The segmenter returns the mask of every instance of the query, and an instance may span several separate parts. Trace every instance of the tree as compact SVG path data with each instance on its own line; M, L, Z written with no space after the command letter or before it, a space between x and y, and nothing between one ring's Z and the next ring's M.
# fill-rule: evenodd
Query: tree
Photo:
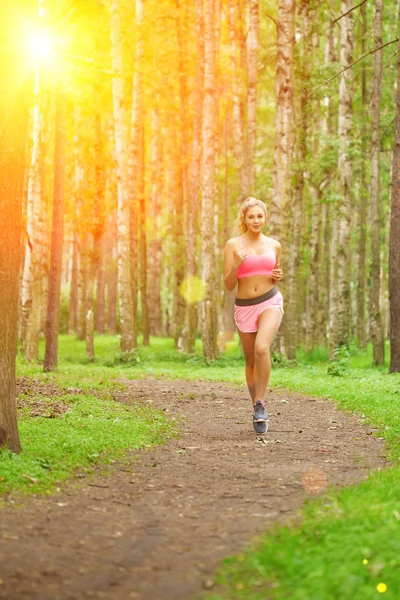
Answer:
M380 306L381 274L381 262L380 257L381 249L380 188L380 176L381 134L380 136L382 83L383 69L383 49L374 52L374 80L371 98L372 150L370 191L371 205L371 256L370 281L370 322L371 338L373 346L373 364L377 365L384 364L384 336ZM375 0L374 35L374 47L382 46L382 26L383 0Z
M21 14L34 13L35 3L27 0L17 0L1 7L0 31L1 49L0 80L0 317L0 447L5 447L15 452L19 452L21 448L17 425L16 404L16 374L17 330L19 290L19 276L22 251L22 205L28 119L33 82L28 69L29 65L26 56L20 53L21 33L19 26L19 18Z
M397 92L396 101L395 135L392 172L391 212L390 223L389 278L390 312L390 343L391 353L390 372L400 372L400 40L397 53L398 67Z
M293 156L295 140L293 71L294 63L294 25L295 5L294 0L280 0L278 7L277 46L276 71L276 123L273 182L273 195L270 207L270 222L271 234L283 243L283 259L281 265L284 270L288 264L289 258L289 244L288 229L292 206L292 191L291 193ZM289 356L293 357L293 348L290 341L291 329L294 325L293 321L287 318L290 313L290 308L288 309L284 323L284 330L285 348ZM291 298L285 298L290 306Z
M215 152L215 139L216 131L215 114L216 93L215 84L215 34L213 14L214 0L204 0L204 95L202 141L203 152L202 157L202 166L203 170L202 181L201 226L202 277L205 288L205 294L202 306L202 325L203 355L206 360L214 360L218 357L217 338L217 326L216 303L213 293L215 288L215 249L213 244L214 234L214 205L216 157Z
M115 156L117 171L117 192L118 198L117 211L118 283L121 337L121 352L128 352L137 347L136 324L133 314L131 282L130 245L130 219L128 189L129 185L128 170L128 137L126 112L125 108L126 103L123 74L122 47L122 37L120 19L119 4L118 0L111 0L110 5L111 19L110 23L111 29L111 51L113 72L112 85L113 91Z
M23 345L25 356L28 361L38 360L39 344L39 335L41 331L42 315L45 311L44 281L47 276L48 248L47 215L44 191L45 157L47 104L46 86L43 69L37 65L35 77L35 94L36 98L33 112L31 161L28 178L27 209L27 236L22 285Z
M62 258L64 231L64 181L65 159L65 137L66 115L66 99L58 84L57 88L55 127L54 177L53 192L53 208L51 242L48 301L45 337L45 348L44 371L52 371L58 366L58 334L61 278L62 268Z
M337 283L338 293L336 306L331 308L337 313L337 332L336 345L348 344L350 331L350 258L349 254L350 228L352 205L352 166L350 152L350 147L352 139L352 103L351 70L346 70L341 77L339 87L339 109L338 128L339 146L338 169L341 202L339 210L338 233L337 274ZM350 13L341 20L340 62L343 66L351 64L353 55L353 13ZM341 10L344 14L352 8L352 0L341 0Z

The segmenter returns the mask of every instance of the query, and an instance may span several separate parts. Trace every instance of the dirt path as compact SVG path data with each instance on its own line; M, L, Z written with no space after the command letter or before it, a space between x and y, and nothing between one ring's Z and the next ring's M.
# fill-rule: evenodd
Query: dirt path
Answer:
M0 511L0 598L10 600L74 600L92 598L111 600L187 600L200 597L206 586L212 584L213 573L222 558L238 552L248 542L273 522L295 516L304 499L327 484L346 485L359 481L368 471L385 465L383 442L372 435L372 430L337 410L330 401L307 398L287 392L268 392L271 431L262 439L252 432L249 404L245 390L214 383L146 380L129 382L129 393L120 395L122 401L149 401L173 414L183 414L181 438L172 440L167 447L141 451L126 465L114 465L108 477L68 483L52 498L31 498L20 507L7 507Z

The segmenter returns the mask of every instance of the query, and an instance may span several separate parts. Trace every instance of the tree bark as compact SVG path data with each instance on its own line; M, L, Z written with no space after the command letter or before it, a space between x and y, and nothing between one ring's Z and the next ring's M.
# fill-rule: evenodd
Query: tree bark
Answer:
M384 336L380 303L381 281L381 262L380 257L381 247L380 180L380 151L381 137L380 132L381 108L383 57L383 49L374 52L374 79L371 102L372 149L370 191L371 201L371 254L369 307L370 311L370 330L373 347L373 365L379 365L384 364ZM375 48L382 45L383 0L375 0L374 33L374 42Z
M215 103L217 102L215 86L215 53L214 42L215 38L213 14L213 0L204 0L204 98L202 140L203 144L202 161L202 185L201 228L202 275L205 292L202 308L202 325L203 355L206 360L214 360L218 357L216 300L214 296L216 266L215 261L213 241L214 237L214 211L213 200L214 202L216 168L215 145L216 126L215 119Z
M197 50L197 83L193 95L193 101L195 109L193 127L193 133L191 151L191 157L188 172L186 223L186 241L187 275L190 281L196 281L198 276L197 253L196 245L193 241L198 235L199 201L199 183L201 179L202 132L204 73L204 31L203 0L196 0L196 28ZM195 340L198 317L198 298L193 298L193 301L186 302L185 327L182 336L182 349L187 353L192 355L195 351Z
M48 300L45 339L44 372L53 371L58 365L58 337L60 294L62 267L62 259L64 228L64 181L65 157L66 100L61 91L57 89L56 108L55 136L54 175L53 204L50 262Z
M95 205L94 209L95 215L95 220L93 230L94 245L93 248L93 267L94 271L93 276L93 285L96 280L95 325L95 329L100 333L104 333L105 329L105 320L104 316L105 304L105 281L104 258L105 205L105 195L106 183L103 144L103 137L101 113L97 112L95 116ZM95 97L96 101L100 104L100 93L97 88Z
M162 332L161 313L161 274L162 266L161 262L162 256L162 182L163 157L162 140L160 133L160 123L158 111L154 110L152 116L151 166L151 186L149 212L150 220L148 246L148 271L149 279L148 283L149 313L149 334L155 336L160 336Z
M256 142L256 124L257 102L258 46L259 26L259 5L258 0L249 0L248 7L248 32L246 40L247 50L247 131L244 158L244 175L245 185L247 190L246 195L251 194L255 184L255 178L254 157Z
M282 243L282 258L280 266L285 271L289 262L289 232L288 228L292 209L292 170L294 146L295 142L293 65L294 65L294 27L295 5L294 0L280 0L278 6L277 56L276 63L276 125L273 182L273 193L270 206L270 235ZM294 334L294 321L290 318L293 299L286 295L287 286L284 281L280 285L284 295L287 308L283 326L284 345L288 344L290 357L294 355L294 348L290 336Z
M71 266L70 287L69 304L68 327L68 334L76 333L77 329L78 294L78 244L76 232L73 232L72 240L70 244L71 250Z
M391 198L390 237L389 262L389 286L390 308L390 347L391 351L390 372L400 372L400 43L399 41L397 54L398 64L398 70L396 106L395 134L392 173Z
M350 147L352 140L352 105L351 70L347 70L342 74L339 87L339 118L338 123L339 151L338 168L340 187L341 202L339 218L337 280L338 293L337 316L337 341L339 345L348 344L350 332L350 258L349 254L350 232L350 225L352 209L352 165L350 153ZM340 61L342 65L351 65L353 54L353 12L341 20L341 40ZM341 7L343 13L348 11L352 6L352 0L342 0Z
M123 74L122 47L122 38L118 0L111 0L110 4L111 20L111 49L112 65L114 73L112 81L114 116L114 131L115 155L117 170L117 193L118 197L117 212L118 286L120 317L121 345L121 352L129 352L137 347L136 326L133 311L131 282L130 233L129 228L130 218L128 189L129 185L128 170L128 138L126 113L125 109L126 103Z
M42 316L45 311L44 302L43 280L47 275L47 219L44 195L45 149L45 120L47 116L47 98L44 79L39 67L36 68L35 89L36 100L33 113L32 134L32 150L28 181L27 200L27 240L23 273L22 290L23 346L25 356L28 361L37 361L39 350L39 337L41 330Z
M16 364L20 269L22 252L22 208L29 106L32 96L30 87L33 83L22 62L20 52L16 45L11 24L18 20L20 14L34 13L35 3L16 0L5 7L0 24L0 38L2 42L2 59L0 77L0 277L0 448L7 448L14 452L20 452L21 446L18 431L16 408Z
M358 228L359 232L358 249L357 276L356 311L356 335L361 349L365 349L367 344L366 333L365 299L366 293L366 252L367 230L367 213L368 203L366 177L367 132L366 120L362 117L361 140L361 157L360 192L359 223ZM362 110L365 115L367 109L367 75L365 62L362 66L361 98ZM360 9L362 21L361 42L361 55L365 54L366 50L367 22L366 9L365 3Z

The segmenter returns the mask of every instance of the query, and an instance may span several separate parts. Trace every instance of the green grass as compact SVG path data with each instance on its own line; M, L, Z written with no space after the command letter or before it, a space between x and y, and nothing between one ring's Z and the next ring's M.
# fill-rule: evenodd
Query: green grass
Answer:
M31 417L27 414L20 414L19 428L23 451L19 456L6 451L0 452L0 471L2 480L0 484L0 494L7 492L41 492L54 490L54 486L75 473L87 473L93 470L94 465L111 463L118 459L122 459L128 450L134 450L144 446L163 443L172 432L172 423L167 422L162 413L148 408L135 407L110 400L105 400L87 393L57 396L57 405L61 403L66 405L67 411L55 418ZM36 401L34 395L29 401Z

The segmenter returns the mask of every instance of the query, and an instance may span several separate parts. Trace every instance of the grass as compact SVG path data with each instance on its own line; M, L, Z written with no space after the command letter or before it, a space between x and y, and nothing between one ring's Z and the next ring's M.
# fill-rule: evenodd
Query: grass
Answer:
M371 368L372 358L371 348L361 353L355 346L340 355L335 363L329 363L325 349L317 348L310 354L301 349L297 352L297 365L283 361L272 369L271 386L288 388L314 396L330 398L345 410L358 413L367 422L379 429L377 435L385 438L389 455L395 466L373 474L360 485L329 492L305 505L298 522L285 526L276 526L240 555L226 561L218 576L221 591L207 596L210 600L246 599L297 600L368 600L382 595L389 600L400 598L400 467L400 374L388 374L388 365L382 368ZM152 339L150 348L140 348L137 354L122 356L119 351L119 338L96 337L96 359L93 363L85 357L85 344L67 336L60 336L60 366L56 374L43 374L40 365L27 365L20 356L18 363L19 374L40 383L56 384L63 392L58 400L68 406L63 418L35 420L26 416L21 419L20 425L24 448L24 455L6 459L20 479L21 485L36 486L26 476L43 481L52 470L59 480L85 465L88 469L100 459L106 462L122 456L127 448L160 441L154 431L146 426L146 415L108 400L106 396L121 385L115 380L154 377L224 381L241 385L244 381L244 363L237 341L231 343L226 351L214 364L207 364L202 360L200 342L193 358L175 351L171 340ZM64 444L71 455L71 464L63 468L58 463ZM105 422L95 431L94 424L105 415ZM131 417L136 424L138 433L128 424ZM76 452L69 446L76 434ZM79 389L79 393L66 393L70 387ZM65 429L49 429L62 422ZM50 454L58 444L59 455ZM18 464L29 459L30 463Z

